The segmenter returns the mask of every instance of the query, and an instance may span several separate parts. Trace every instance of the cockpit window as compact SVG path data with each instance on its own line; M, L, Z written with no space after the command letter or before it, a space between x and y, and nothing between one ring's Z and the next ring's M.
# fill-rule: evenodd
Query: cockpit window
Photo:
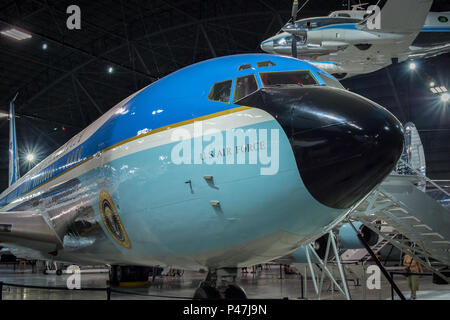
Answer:
M259 62L258 61L257 66L261 68L262 67L267 67L276 66L276 64L274 62L270 61L261 61L263 62Z
M232 80L226 80L228 81L224 81L215 83L210 92L207 99L215 101L228 103L230 101L232 82Z
M247 75L249 76L245 76L237 78L236 83L236 87L234 97L234 102L239 100L258 90L258 85L256 79L254 75Z
M281 85L297 85L301 86L312 85L318 85L318 83L309 71L288 71L286 72L274 72L260 73L260 77L265 88L266 87Z
M320 73L320 75L322 79L325 84L325 85L336 88L341 89L345 89L340 82L322 73Z

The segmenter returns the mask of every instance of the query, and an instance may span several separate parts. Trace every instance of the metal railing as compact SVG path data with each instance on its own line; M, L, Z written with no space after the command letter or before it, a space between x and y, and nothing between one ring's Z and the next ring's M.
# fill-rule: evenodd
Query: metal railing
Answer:
M70 289L66 287L48 287L44 286L26 285L10 283L5 283L7 282L0 281L0 301L3 300L3 287L5 286L9 287L26 288L32 289L49 290L55 290L76 291L105 291L106 295L106 300L111 300L111 293L112 291L110 286L108 284L106 287L100 288L88 288Z

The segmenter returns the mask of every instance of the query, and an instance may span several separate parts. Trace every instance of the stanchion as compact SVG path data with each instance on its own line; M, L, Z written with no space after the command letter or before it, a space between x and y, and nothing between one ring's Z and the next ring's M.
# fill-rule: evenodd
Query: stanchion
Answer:
M394 300L394 289L392 285L391 286L391 300ZM393 280L393 272L390 272L391 277Z

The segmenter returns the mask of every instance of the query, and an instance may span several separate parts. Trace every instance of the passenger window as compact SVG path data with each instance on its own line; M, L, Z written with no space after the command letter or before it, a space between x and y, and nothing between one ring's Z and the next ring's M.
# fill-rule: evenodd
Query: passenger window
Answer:
M254 75L247 75L249 76L245 76L237 78L236 83L236 87L234 97L234 102L235 102L241 99L258 90L258 87L256 79Z
M276 86L285 85L297 85L301 86L308 85L317 85L318 83L314 78L309 71L288 71L284 72L275 72L259 73L264 87Z
M226 81L215 83L211 90L208 96L208 99L214 101L223 102L227 103L230 101L232 82L232 80L228 80Z

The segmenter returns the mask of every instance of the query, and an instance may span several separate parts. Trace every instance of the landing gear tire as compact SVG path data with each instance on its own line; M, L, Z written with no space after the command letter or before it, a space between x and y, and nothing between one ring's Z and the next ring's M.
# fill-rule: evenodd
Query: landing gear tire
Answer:
M195 292L193 299L196 300L219 300L221 299L221 295L217 289L210 286L200 286Z
M122 273L121 266L116 265L112 265L110 271L110 281L112 285L119 285L122 277Z
M233 284L229 285L228 285L224 293L224 298L228 300L247 300L247 297L245 292L242 288L237 285Z
M111 268L111 283L114 285L118 285L122 282L144 282L148 281L150 272L151 272L152 268L147 267L135 266L121 266L113 265Z

